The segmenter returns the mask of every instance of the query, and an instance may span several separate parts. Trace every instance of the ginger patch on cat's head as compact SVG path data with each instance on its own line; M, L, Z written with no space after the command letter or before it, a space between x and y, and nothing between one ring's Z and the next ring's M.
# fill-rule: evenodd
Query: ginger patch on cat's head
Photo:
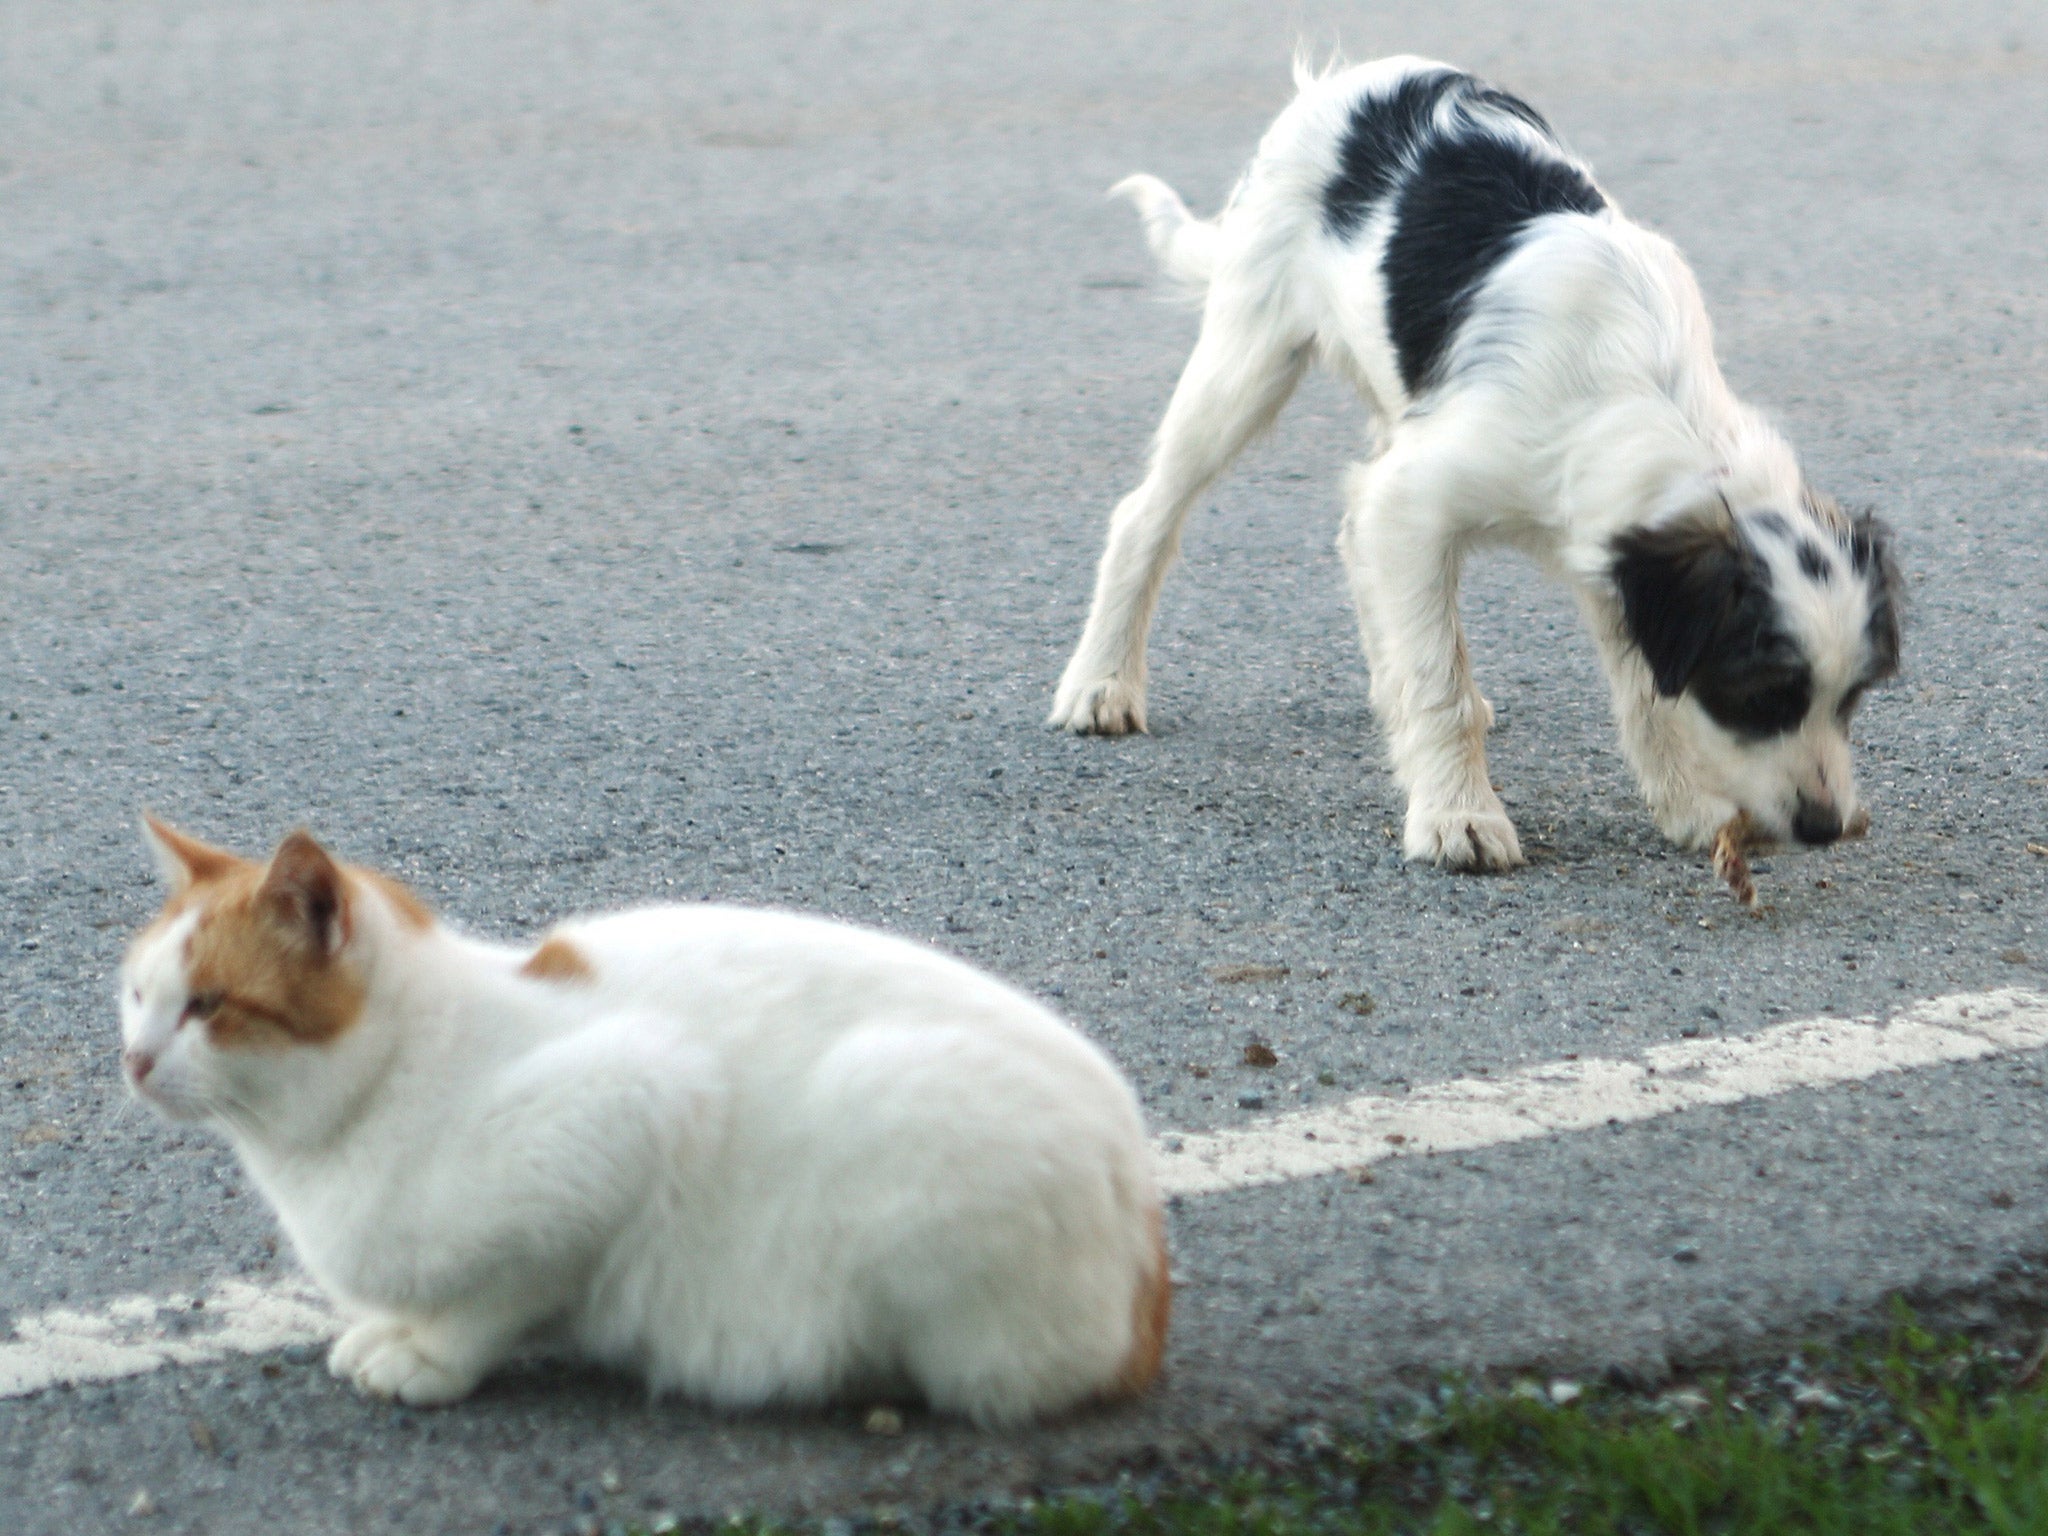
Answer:
M595 977L595 969L586 954L567 938L557 934L546 938L519 968L521 975L536 979L566 982L587 982Z
M153 943L174 941L181 947L174 966L152 966L155 975L181 979L183 998L166 1000L179 1008L180 1027L202 1026L210 1043L220 1049L260 1049L324 1043L346 1031L362 1012L365 988L357 966L347 951L355 926L350 875L306 832L289 833L267 863L255 863L186 837L153 818L146 818L150 840L174 887L163 913L137 940L131 954L138 955ZM414 920L413 910L392 902L402 922Z

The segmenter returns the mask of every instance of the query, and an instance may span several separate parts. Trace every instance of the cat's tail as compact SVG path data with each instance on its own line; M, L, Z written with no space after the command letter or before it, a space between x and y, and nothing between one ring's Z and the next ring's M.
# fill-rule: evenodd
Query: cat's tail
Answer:
M1163 1360L1171 1312L1172 1290L1170 1258L1165 1239L1163 1216L1155 1203L1149 1212L1151 1253L1149 1265L1142 1271L1133 1302L1133 1343L1118 1373L1114 1395L1128 1397L1143 1393L1158 1376Z
M1144 222L1147 242L1168 278L1190 298L1198 300L1205 294L1217 264L1221 234L1216 221L1195 219L1175 190L1158 178L1144 173L1125 178L1110 189L1109 196L1126 198L1136 206Z

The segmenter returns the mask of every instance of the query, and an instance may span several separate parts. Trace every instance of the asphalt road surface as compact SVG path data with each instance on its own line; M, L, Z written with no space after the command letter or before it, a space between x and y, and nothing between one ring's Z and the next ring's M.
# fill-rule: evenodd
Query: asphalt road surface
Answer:
M1812 1016L1890 1018L1931 997L2046 990L2048 578L2047 20L2039 6L1808 4L1356 7L278 3L0 2L0 1148L0 1324L245 1281L287 1284L291 1260L223 1147L124 1103L110 978L126 935L158 900L136 829L140 806L253 852L297 822L411 882L456 923L512 936L567 913L664 897L792 903L933 940L1055 1000L1123 1063L1161 1133L1244 1129L1297 1110L1740 1036ZM1414 49L1481 70L1538 102L1631 214L1676 238L1699 271L1734 386L1781 419L1819 483L1892 519L1912 589L1905 674L1859 721L1869 841L1765 862L1755 920L1654 832L1618 757L1592 652L1563 596L1507 556L1474 570L1465 603L1479 675L1500 710L1492 763L1533 866L1486 880L1404 867L1334 550L1339 470L1364 439L1356 404L1319 380L1194 518L1155 633L1149 738L1073 740L1040 725L1084 606L1107 510L1129 485L1195 327L1156 294L1135 219L1102 189L1145 168L1212 210L1288 90L1296 36L1358 56ZM1449 1368L1641 1374L1871 1317L1899 1290L1954 1315L2035 1292L2048 1184L2042 1055L2025 1049L1586 1129L1179 1199L1171 1217L1181 1287L1167 1382L1145 1403L1006 1438L912 1415L900 1437L867 1435L860 1412L723 1419L590 1373L520 1367L452 1411L414 1414L358 1400L298 1348L0 1397L0 1529L533 1531L752 1507L823 1516L1099 1477L1250 1442Z

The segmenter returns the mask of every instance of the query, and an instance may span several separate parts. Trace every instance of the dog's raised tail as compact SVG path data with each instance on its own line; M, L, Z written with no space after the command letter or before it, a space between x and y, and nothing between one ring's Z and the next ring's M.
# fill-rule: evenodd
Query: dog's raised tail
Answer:
M1136 206L1144 222L1147 242L1168 278L1197 300L1206 290L1215 269L1220 232L1216 223L1195 218L1175 190L1154 175L1138 174L1125 178L1110 189L1109 196L1126 198Z

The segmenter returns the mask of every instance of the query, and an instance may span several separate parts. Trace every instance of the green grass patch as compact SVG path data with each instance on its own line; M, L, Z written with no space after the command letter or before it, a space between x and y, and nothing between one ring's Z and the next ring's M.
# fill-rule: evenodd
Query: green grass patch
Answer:
M1930 1335L1902 1310L1884 1335L1642 1390L1545 1380L1485 1384L1445 1382L1433 1391L1387 1397L1349 1427L1302 1426L1256 1454L1227 1466L1189 1467L1044 1499L1001 1499L939 1509L868 1512L793 1528L766 1522L663 1522L663 1528L738 1536L789 1536L795 1529L827 1536L1549 1536L1976 1536L2048 1536L2048 1376L2014 1344Z
M1174 1489L1153 1497L1082 1495L1019 1511L1000 1523L1009 1536L1566 1536L1764 1536L1779 1532L1839 1536L1936 1536L1940 1533L2048 1533L2048 1388L2015 1382L2025 1369L2015 1350L1928 1335L1903 1318L1881 1342L1838 1350L1807 1351L1767 1367L1710 1377L1651 1395L1528 1381L1506 1389L1446 1384L1433 1400L1383 1411L1378 1425L1296 1457L1296 1465L1241 1473L1204 1489Z

